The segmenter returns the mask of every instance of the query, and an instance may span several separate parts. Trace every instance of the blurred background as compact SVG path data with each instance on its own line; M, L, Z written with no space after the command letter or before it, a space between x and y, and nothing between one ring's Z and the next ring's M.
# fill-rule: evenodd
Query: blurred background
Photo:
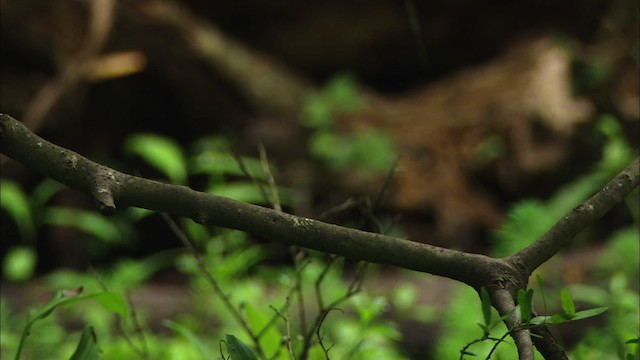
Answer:
M391 0L301 2L297 1L223 1L2 0L0 110L18 119L43 138L126 173L192 186L196 189L267 206L281 203L285 212L463 251L505 256L531 243L568 211L603 186L637 155L640 136L638 2L630 0L598 1L431 1L427 2ZM169 336L163 320L182 318L193 331L221 331L227 324L219 313L209 314L214 321L206 326L183 314L195 311L192 302L202 294L189 283L194 267L186 266L181 243L160 216L124 208L108 220L95 213L89 198L34 173L2 155L2 319L16 330L21 312L42 304L55 288L86 286L104 270L115 288L127 283L134 304L143 310L149 332ZM638 335L638 190L574 240L572 247L539 270L549 288L547 303L559 303L553 292L567 286L582 307L609 306L608 316L557 327L558 336L576 358L618 358L629 352L624 342ZM444 279L374 265L364 283L364 293L384 303L373 318L386 324L382 335L359 327L360 351L377 336L387 339L394 352L383 358L454 358L468 341L459 339L461 320L481 314L477 296ZM183 229L219 264L239 250L242 271L217 275L233 284L237 277L259 283L268 294L269 281L283 276L281 268L294 263L288 248L255 237L209 229L206 235L185 220ZM357 266L346 260L335 275L335 284L353 277ZM77 329L81 316L69 313L58 329ZM224 249L207 248L210 237L224 238ZM617 330L604 337L594 330L605 325ZM249 248L260 248L258 257L243 257ZM344 351L354 358L367 358L363 353ZM472 320L468 332L481 332Z

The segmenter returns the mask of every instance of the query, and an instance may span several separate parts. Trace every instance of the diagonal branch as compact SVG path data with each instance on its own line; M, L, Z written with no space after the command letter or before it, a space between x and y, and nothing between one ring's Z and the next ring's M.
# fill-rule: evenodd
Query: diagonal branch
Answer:
M407 240L338 226L261 207L193 190L185 186L173 185L125 174L89 160L74 152L51 143L32 133L22 123L3 113L0 117L0 151L34 171L47 176L93 197L104 214L115 212L116 206L133 206L183 216L200 223L245 231L276 242L308 248L344 256L352 259L391 265L454 279L478 288L492 281L496 273L509 273L511 265L501 260L481 255L462 252Z
M568 245L572 238L589 225L593 223L605 214L616 204L620 202L639 185L640 175L640 158L637 158L602 189L582 204L578 206L565 216L545 234L528 247L509 257L506 260L523 266L528 275Z

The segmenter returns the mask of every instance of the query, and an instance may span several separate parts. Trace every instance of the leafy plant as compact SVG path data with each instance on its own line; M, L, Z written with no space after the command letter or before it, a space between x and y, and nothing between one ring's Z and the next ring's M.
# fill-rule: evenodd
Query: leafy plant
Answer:
M365 174L372 173L377 174L387 172L397 157L394 141L388 133L380 129L367 128L352 133L338 132L338 122L341 116L350 114L361 109L362 105L358 85L354 78L348 75L340 75L331 79L325 87L320 92L309 95L304 108L304 112L301 122L313 130L309 142L309 151L311 155L323 161L332 170L338 172L348 169L355 169Z

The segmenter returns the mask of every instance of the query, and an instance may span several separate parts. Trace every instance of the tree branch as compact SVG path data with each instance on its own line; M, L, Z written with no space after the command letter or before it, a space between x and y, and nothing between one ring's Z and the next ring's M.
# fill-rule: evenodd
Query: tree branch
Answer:
M103 214L115 213L116 206L133 206L190 218L199 223L219 226L249 232L273 241L340 255L353 259L395 266L445 277L462 282L476 289L487 287L492 294L492 304L502 314L509 314L514 307L518 289L526 287L528 278L533 271L567 245L569 240L608 211L638 186L640 160L636 160L610 182L600 191L566 216L532 245L505 259L497 259L478 254L472 254L392 237L338 226L193 190L185 186L173 185L128 175L91 161L74 152L50 143L34 134L21 123L6 114L0 114L0 152L23 164L30 169L92 196ZM562 359L567 358L546 329L534 330L543 337L534 339L537 348L547 359ZM533 353L529 331L519 330L512 333L522 359L532 359ZM514 323L514 318L506 322Z
M529 274L568 245L572 238L589 225L593 223L605 214L616 204L620 202L634 189L638 187L640 176L640 158L637 158L602 189L582 204L578 206L565 216L545 234L528 247L505 259L516 264L521 264Z
M501 316L508 315L509 317L505 322L510 330L511 331L511 335L515 342L518 350L520 360L534 360L533 343L528 329L515 329L519 323L518 316L515 312L515 303L511 294L506 289L500 289L496 290L489 290L492 303Z
M22 124L8 115L2 114L0 118L0 151L34 171L42 174L92 196L104 214L114 213L116 206L131 206L169 213L189 218L199 223L246 231L276 242L308 248L343 256L353 259L391 265L445 277L460 281L476 288L492 281L494 274L511 272L509 263L478 254L472 254L392 237L343 227L292 215L270 209L196 191L184 186L167 184L122 173L87 159L76 153L53 144L35 135Z

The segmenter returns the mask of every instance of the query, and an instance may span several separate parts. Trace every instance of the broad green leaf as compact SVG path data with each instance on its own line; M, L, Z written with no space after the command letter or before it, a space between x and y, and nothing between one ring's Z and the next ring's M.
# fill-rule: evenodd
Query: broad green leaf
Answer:
M281 346L282 336L275 326L273 322L265 332L264 327L268 325L271 317L276 316L275 312L264 313L257 310L254 306L247 304L245 308L248 323L254 333L263 333L259 340L260 346L268 358L270 358L276 354Z
M235 182L215 185L209 190L207 192L212 194L229 198L239 201L257 204L266 204L269 200L263 198L262 194L255 184L252 182Z
M488 333L488 329L491 323L492 309L491 301L488 292L485 287L482 286L480 296L485 328L486 328L485 333Z
M518 301L520 312L520 318L523 323L527 323L531 320L532 314L532 303L533 289L529 289L526 291L523 289L519 289L518 296Z
M100 358L99 354L99 350L97 346L95 333L93 327L86 327L83 332L77 347L74 353L69 360L97 360Z
M214 357L212 353L208 349L206 345L199 339L197 335L192 332L189 328L178 323L174 322L170 320L166 320L162 323L167 327L171 329L185 338L199 351L203 359L213 359Z
M257 360L257 358L249 346L246 345L236 338L234 335L226 334L226 340L231 360Z
M44 222L51 225L70 226L78 229L97 238L107 242L116 242L122 239L121 233L117 226L105 217L94 212L77 209L58 207L47 207L44 213Z
M141 133L130 136L125 143L125 150L129 153L139 156L152 166L162 173L174 183L183 184L186 182L187 174L186 162L184 154L181 148L177 142L170 138L156 134L146 133Z
M31 207L28 196L24 193L20 185L11 180L1 179L0 182L0 205L11 217L17 226L21 236L24 240L31 241L34 239L35 233L35 229L31 209Z
M238 176L246 176L237 159L232 156L229 152L209 150L204 151L189 159L189 168L192 174L207 174L211 176L219 176L221 181L223 176L229 175ZM264 179L261 160L249 157L240 157L241 161L249 175L258 179ZM272 166L272 172L275 172L273 168Z
M575 306L571 297L571 296L568 291L564 288L561 291L561 299L562 307L564 311L564 313L568 318L572 318L576 315Z
M110 291L106 291L95 295L94 299L107 310L111 312L119 315L123 318L128 318L128 307L123 297L120 293Z
M32 194L32 198L35 204L42 206L46 204L53 196L61 190L66 186L52 179L47 178L37 185L37 187L33 190Z
M30 279L34 273L37 262L37 255L31 247L19 246L15 246L10 249L5 256L3 263L3 274L8 280L15 281L24 281Z

